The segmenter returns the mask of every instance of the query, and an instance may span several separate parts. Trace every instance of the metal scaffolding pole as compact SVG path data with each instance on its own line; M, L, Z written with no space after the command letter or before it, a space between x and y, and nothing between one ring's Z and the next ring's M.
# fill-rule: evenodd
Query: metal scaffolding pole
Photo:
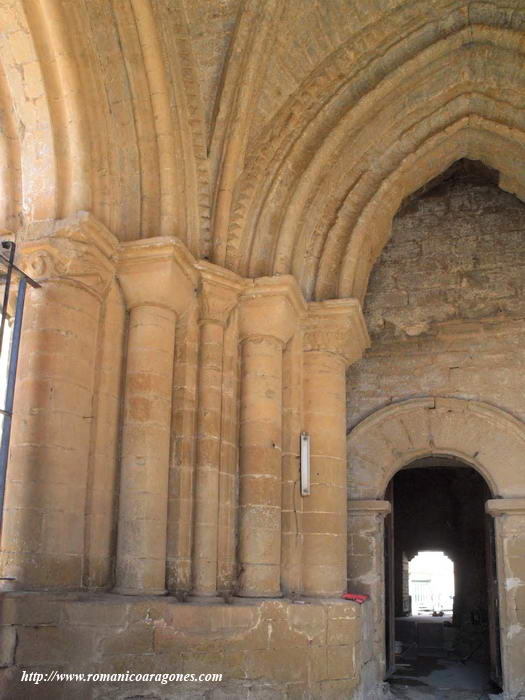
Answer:
M3 422L0 446L0 533L2 525L5 489L9 451L15 387L25 298L27 284L36 288L41 286L29 277L14 264L15 244L10 241L1 242L2 248L9 250L9 257L0 254L0 266L5 267L5 287L0 326L0 353L9 352L5 406L0 412L3 416ZM8 305L13 271L17 273L19 280L16 307L13 322L13 333L10 347L3 349L3 340L5 322L8 317Z

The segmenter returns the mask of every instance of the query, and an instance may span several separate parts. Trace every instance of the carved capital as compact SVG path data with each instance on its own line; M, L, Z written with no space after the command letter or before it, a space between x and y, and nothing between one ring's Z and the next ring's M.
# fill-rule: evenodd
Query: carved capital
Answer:
M161 236L121 244L118 267L118 277L123 289L128 309L147 304L154 304L172 309L177 315L181 315L195 304L199 275L195 267L195 259L180 240L174 237Z
M18 251L17 261L20 268L36 281L51 280L71 280L85 287L101 298L105 295L114 276L118 241L109 230L88 212L79 212L73 216L58 221L33 224L25 233L24 241Z
M200 274L199 298L201 311L201 321L209 321L225 326L230 313L237 303L244 284L242 278L226 269L205 261L200 261L195 265Z
M304 347L306 352L312 351L332 353L341 356L347 364L351 364L361 358L364 351L370 344L369 337L359 301L352 298L309 303L307 316L304 323Z
M255 336L267 336L275 338L285 344L293 335L299 326L307 311L307 307L299 287L294 277L290 275L285 276L265 277L246 281L244 291L241 297L240 330L241 340Z

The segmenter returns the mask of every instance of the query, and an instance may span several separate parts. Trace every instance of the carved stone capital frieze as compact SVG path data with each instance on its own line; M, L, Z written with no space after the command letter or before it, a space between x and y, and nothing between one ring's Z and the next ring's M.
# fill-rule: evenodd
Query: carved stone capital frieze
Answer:
M244 287L244 280L234 273L226 269L205 261L196 262L196 268L200 274L199 298L200 302L200 312L201 321L208 321L224 326L231 312L238 302L240 294Z
M115 274L118 241L109 230L88 212L79 212L73 216L57 221L34 224L25 232L24 241L18 249L17 265L36 281L52 280L64 280L73 281L85 287L90 291L100 297L104 297Z
M270 277L263 277L246 281L243 293L241 297L240 331L241 339L257 336L272 337L285 344L293 335L306 315L307 307L300 289L294 277L289 275Z
M341 356L347 364L351 364L361 358L365 349L370 343L366 326L359 301L353 298L347 299L330 300L319 302L309 302L308 307L308 313L304 322L304 348L306 352L313 351L331 353Z

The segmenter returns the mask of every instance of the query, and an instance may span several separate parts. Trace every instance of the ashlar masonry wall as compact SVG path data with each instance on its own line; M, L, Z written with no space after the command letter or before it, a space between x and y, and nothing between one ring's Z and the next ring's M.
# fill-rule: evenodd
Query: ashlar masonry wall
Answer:
M13 699L50 698L56 700L146 697L192 699L205 697L214 700L257 698L277 699L362 697L360 671L372 652L367 641L369 608L349 601L310 601L299 605L288 600L246 601L220 605L216 603L182 604L171 598L128 597L106 594L45 593L12 593L0 599L0 696ZM85 681L66 681L62 674L84 674ZM198 680L202 674L222 674L221 681ZM36 684L22 678L25 670L27 679L46 676L53 679ZM171 674L185 676L185 680L161 680ZM144 674L152 674L157 678L140 680ZM131 679L117 681L118 674Z

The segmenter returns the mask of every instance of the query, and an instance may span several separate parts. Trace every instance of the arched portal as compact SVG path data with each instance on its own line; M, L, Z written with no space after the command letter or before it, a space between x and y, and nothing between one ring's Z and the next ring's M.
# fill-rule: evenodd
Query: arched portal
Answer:
M391 504L385 497L388 484L398 471L417 460L443 458L459 460L477 471L484 479L490 492L485 508L495 519L495 543L501 630L501 654L504 691L516 698L525 684L525 663L518 651L525 642L525 614L522 602L525 590L525 476L521 467L525 448L525 425L504 411L482 402L436 397L426 397L395 403L377 411L360 422L350 433L348 439L349 481L349 590L370 594L373 608L373 662L377 679L382 679L386 667L384 621L385 592L384 551L384 517L390 512Z

